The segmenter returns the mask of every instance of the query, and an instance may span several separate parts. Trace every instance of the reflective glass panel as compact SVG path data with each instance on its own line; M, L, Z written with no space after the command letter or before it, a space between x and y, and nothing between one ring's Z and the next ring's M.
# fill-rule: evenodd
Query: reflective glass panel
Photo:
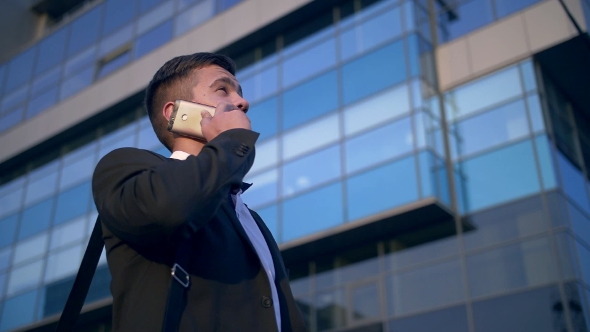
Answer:
M61 86L60 95L60 99L62 100L71 96L77 93L92 84L95 72L94 67L91 67L69 78L62 82Z
M502 18L503 17L519 11L540 1L541 0L494 0L495 7L495 11L498 18Z
M34 96L40 92L50 87L57 85L60 79L61 72L62 66L58 64L58 66L35 78L32 85L31 91L31 95Z
M340 145L335 145L331 147L312 154L283 165L283 169L282 176L283 180L282 189L282 196L292 195L298 192L324 183L340 177L341 171Z
M463 280L461 269L461 265L459 260L454 260L445 262L411 271L393 275L387 278L387 297L389 312L390 315L399 316L404 315L418 311L429 309L462 301L464 299Z
M347 64L342 67L343 99L345 105L379 91L387 87L401 82L406 79L406 71L404 49L402 41L398 41L362 57Z
M141 36L137 38L135 46L135 58L138 58L150 52L169 41L172 37L173 27L172 21L168 21L148 32Z
M22 201L24 181L17 180L10 184L5 185L8 190L0 196L0 217L7 215L16 211L20 209Z
M78 242L84 238L86 233L85 232L87 217L83 216L53 228L51 232L50 246L50 250L51 250L72 244Z
M60 181L59 188L61 190L81 181L90 178L94 169L95 163L95 152L96 144L92 144L89 149L84 148L81 152L85 152L85 153L63 167L61 171Z
M536 84L535 71L533 63L530 59L520 64L521 71L523 78L524 85L527 92L536 89ZM531 0L534 1L539 1L537 0ZM524 1L528 1L530 0L526 0Z
M552 189L556 187L557 183L552 156L551 146L549 142L547 136L543 135L535 138L536 149L540 167L544 190Z
M445 94L447 113L447 118L457 119L474 112L485 108L522 94L522 88L517 66L511 68L475 81L446 94Z
M243 181L254 184L244 193L244 202L250 206L254 207L274 201L278 196L278 172L276 168L252 177L248 177Z
M529 134L525 104L523 100L518 101L502 106L497 109L483 113L460 122L456 124L454 129L455 135L450 137L456 138L454 146L454 155L459 157L475 153L510 141L514 141L524 137Z
M584 177L580 169L573 165L562 153L558 151L557 155L557 161L561 178L561 184L565 193L569 197L582 209L587 213L590 213L590 206L585 185Z
M6 94L2 101L1 108L2 111L5 111L9 109L13 108L21 103L26 100L29 87L30 86L26 85L8 94Z
M91 196L91 189L90 182L86 182L59 194L56 207L55 218L54 225L60 224L68 220L86 213L89 208L89 203Z
M137 147L141 149L151 149L155 147L159 147L162 145L161 144L156 135L151 125L140 130L138 136L139 134L138 141L138 145Z
M103 36L107 35L121 27L131 21L135 17L136 13L136 5L135 1L127 1L111 0L107 0L105 6L105 15L104 24L102 28L102 34Z
M142 13L149 10L154 7L158 4L165 0L139 0L140 6L140 12Z
M22 121L24 113L24 107L20 107L16 109L5 114L4 116L0 117L0 132L2 132L14 126ZM1 216L1 211L0 214Z
M37 63L35 69L35 74L39 74L44 72L63 61L65 54L66 40L68 31L67 27L62 29L43 39L39 44L39 54L42 55L37 57Z
M408 91L407 85L402 85L377 94L367 99L351 105L344 109L345 132L348 136L367 128L382 124L386 121L406 113L410 111Z
M83 69L88 69L88 67L94 67L96 57L96 53L97 47L94 45L73 57L70 58L65 64L64 75L67 77L74 73L81 71Z
M68 47L68 56L72 56L82 50L96 42L98 38L103 6L99 5L74 21L71 25Z
M32 206L23 211L20 224L18 238L19 240L38 233L45 230L49 227L51 221L54 202L53 198L50 199Z
M378 15L346 31L342 32L341 37L341 42L340 46L342 59L346 60L353 56L364 52L390 39L400 35L402 31L400 12L399 7L394 7L381 14Z
M263 140L276 134L278 129L278 99L275 97L254 105L250 107L250 109L247 114L251 121L252 126L252 130L260 133L259 140Z
M413 150L413 138L410 118L405 118L359 136L347 140L345 144L346 154L346 172L349 174L369 166L407 153Z
M278 69L276 65L274 65L244 80L240 80L243 91L244 98L245 98L251 102L255 102L276 92L278 88Z
M131 147L135 146L136 130L137 122L131 123L107 135L100 139L100 146L99 150L98 159L102 158L105 155L109 152L118 148L127 147Z
M316 294L315 304L316 314L316 322L317 330L321 331L344 327L346 325L348 308L347 294L344 289L340 288L334 290L321 292Z
M587 245L582 245L579 241L575 241L577 248L580 265L581 275L583 277L583 281L587 284L590 284L590 249L588 249Z
M27 112L27 118L31 118L57 103L58 99L58 95L59 89L56 87L36 96L30 100L28 105Z
M557 280L557 268L548 238L540 238L504 247L487 252L467 256L466 263L471 296L478 297L521 288L534 286L552 282Z
M102 39L99 45L98 57L102 57L108 54L121 47L130 41L133 37L134 32L133 29L133 23L127 26L107 37Z
M468 196L466 200L468 205L467 209L471 211L476 210L496 204L528 195L539 191L540 187L531 142L527 140L468 160L461 164L461 170L464 175L464 181L462 185Z
M215 2L212 0L204 0L206 1L201 1L193 7L181 11L177 16L175 20L175 35L177 36L182 34L186 32L192 28L200 24L210 18L214 15L215 6ZM179 0L182 2L186 2L188 0Z
M354 321L360 321L368 319L373 319L380 318L381 315L380 296L379 288L377 283L370 283L368 284L362 285L355 287L351 290L352 304L352 317Z
M490 0L470 0L458 6L450 6L451 10L448 12L442 12L439 16L439 35L442 42L445 42L454 39L477 29L492 22L493 18L492 10Z
M35 262L18 268L13 269L10 274L7 290L7 295L13 295L21 291L34 287L38 285L41 279L43 264L43 260L39 260Z
M35 58L36 48L31 48L26 51L20 54L11 60L8 66L7 72L7 76L5 81L5 85L4 92L5 94L11 91L29 81L32 75L33 69L33 63Z
M78 245L60 252L48 255L47 266L44 279L44 282L47 283L64 278L70 275L74 275L78 269L82 256L82 246Z
M16 246L13 260L13 264L17 265L18 264L37 257L42 256L46 252L46 248L48 240L48 236L47 232L40 234L19 242Z
M277 205L273 205L256 211L265 223L271 232L275 240L280 244L280 240L278 232L278 212Z
M469 332L466 307L462 305L423 314L416 315L391 321L389 324L390 327L389 332L430 332L434 331L443 332Z
M438 239L410 247L399 248L399 241L394 240L387 242L385 248L388 252L385 258L385 270L388 271L408 270L409 267L413 266L426 265L423 263L431 262L445 258L457 256L459 252L459 246L457 237L453 235L442 238L440 236L446 236L446 233L439 231L439 234L434 233Z
M3 298L4 294L7 277L7 274L5 273L0 273L0 298Z
M343 221L342 184L338 182L327 186L299 196L290 199L283 202L282 216L283 224L283 241L288 241L333 227L341 224Z
M351 221L357 219L411 202L418 199L418 188L415 162L413 157L409 157L355 176L348 179L347 189L348 205L348 216ZM393 188L404 188L404 190L396 190Z
M131 59L131 51L127 51L106 63L101 66L98 73L98 78L101 78L115 71L121 67L127 64Z
M56 190L59 162L54 162L29 174L30 178L27 187L25 199L25 205L29 205L41 199L45 198L54 194Z
M283 129L288 129L334 110L338 107L338 85L337 76L335 70L328 73L285 92L283 96Z
M276 165L278 162L278 139L271 139L260 143L256 144L256 155L254 163L249 173L253 174L257 172L262 169L272 166Z
M7 247L7 248L0 250L0 271L5 269L9 266L12 254L12 247Z
M0 331L7 331L32 322L34 319L38 291L36 290L6 300L3 307L0 323Z
M283 65L283 86L286 87L301 81L319 72L332 66L336 63L336 48L334 38L330 38L330 39L319 44L288 59L284 60Z
M173 14L174 10L174 5L173 1L167 1L156 8L145 14L137 20L136 29L136 34L140 35L153 28L161 23L167 19Z
M535 94L528 97L527 99L527 103L531 120L532 128L534 132L545 130L543 114L540 103L539 96Z
M559 289L555 286L550 286L525 292L472 303L475 329L479 332L514 331L514 330L523 331L548 332L562 331L566 331L565 318L562 310L554 310L554 308L559 307Z
M290 159L319 147L335 142L340 138L339 117L339 113L337 113L322 118L322 119L316 121L285 133L283 137L283 146L282 155L283 159Z
M18 215L16 214L10 217L0 220L0 248L13 243L14 239L15 239L16 227L18 219Z

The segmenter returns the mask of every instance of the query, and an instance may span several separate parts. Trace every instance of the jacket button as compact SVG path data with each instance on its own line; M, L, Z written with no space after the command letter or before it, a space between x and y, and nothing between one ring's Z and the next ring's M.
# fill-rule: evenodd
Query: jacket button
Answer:
M263 296L261 302L263 307L268 308L270 308L272 305L272 301L269 297Z

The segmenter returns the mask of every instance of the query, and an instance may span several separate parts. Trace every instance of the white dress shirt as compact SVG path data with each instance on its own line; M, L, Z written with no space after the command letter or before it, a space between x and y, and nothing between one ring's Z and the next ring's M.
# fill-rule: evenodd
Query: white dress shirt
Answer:
M234 203L236 215L250 240L268 277L272 295L273 306L279 332L281 331L281 323L280 308L277 289L275 283L275 272L273 260L267 244L259 228L247 207L243 202L241 196L242 192L241 190L236 194L231 196ZM181 151L174 151L170 157L172 159L184 160L191 154Z

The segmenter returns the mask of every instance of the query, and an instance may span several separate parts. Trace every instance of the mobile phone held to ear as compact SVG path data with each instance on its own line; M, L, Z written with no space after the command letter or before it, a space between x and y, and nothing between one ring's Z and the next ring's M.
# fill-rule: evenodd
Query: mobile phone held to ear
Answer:
M204 139L200 123L202 119L201 111L207 111L213 116L215 113L215 107L187 101L183 100L175 100L174 108L169 121L168 127L168 131L182 135L192 137Z

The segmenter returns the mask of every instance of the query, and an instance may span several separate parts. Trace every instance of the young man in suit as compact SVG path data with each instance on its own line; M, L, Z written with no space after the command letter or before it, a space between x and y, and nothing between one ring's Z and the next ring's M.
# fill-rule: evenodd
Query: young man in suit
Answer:
M183 243L189 260L182 266L190 276L190 283L179 309L172 309L165 315L178 315L179 331L305 331L306 327L291 292L285 268L277 245L261 218L243 204L240 194L250 186L241 181L254 162L254 145L259 135L251 130L251 124L246 114L249 106L235 77L235 66L232 60L224 56L210 53L197 53L171 59L158 70L146 90L145 105L157 137L173 153L168 159L150 151L131 148L117 149L103 157L95 169L92 185L94 198L102 223L108 263L112 277L111 290L113 297L113 331L161 331L172 277L171 273L179 243ZM204 114L201 123L204 140L174 134L166 130L176 99L183 99L217 107L214 115Z

